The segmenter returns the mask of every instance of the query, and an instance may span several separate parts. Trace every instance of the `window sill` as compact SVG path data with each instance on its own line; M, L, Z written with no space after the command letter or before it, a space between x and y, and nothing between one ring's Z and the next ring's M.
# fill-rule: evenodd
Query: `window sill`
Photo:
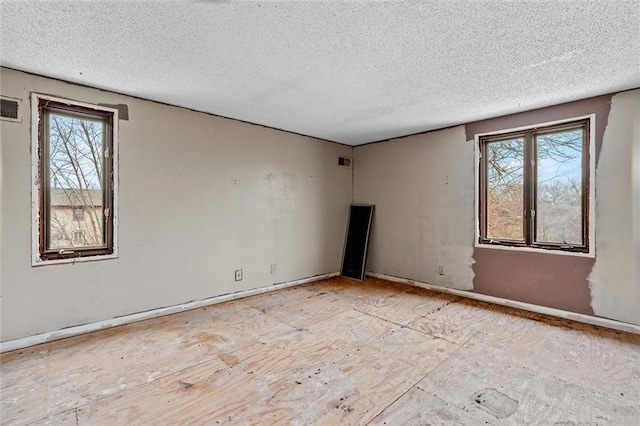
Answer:
M474 247L477 248L483 249L502 250L520 252L536 253L552 255L569 256L578 257L595 258L595 252L592 247L589 252L577 252L558 250L545 249L541 248L527 247L519 247L502 245L490 244L481 244L476 241Z
M71 264L89 262L93 262L119 258L118 253L111 254L105 255L100 255L81 257L66 258L62 259L44 260L39 257L32 259L32 266L34 267L50 265L61 264Z

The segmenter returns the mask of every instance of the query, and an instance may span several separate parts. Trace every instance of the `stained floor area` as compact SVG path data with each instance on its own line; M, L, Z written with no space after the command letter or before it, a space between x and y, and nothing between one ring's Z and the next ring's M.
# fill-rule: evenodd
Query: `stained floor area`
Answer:
M336 278L145 321L7 353L0 356L2 424L341 424L404 425L449 424L640 425L640 336L539 315L375 279L360 282Z

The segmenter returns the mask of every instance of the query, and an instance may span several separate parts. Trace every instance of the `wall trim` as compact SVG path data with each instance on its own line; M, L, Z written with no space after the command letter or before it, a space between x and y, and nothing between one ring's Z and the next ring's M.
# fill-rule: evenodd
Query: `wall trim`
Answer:
M640 334L640 325L623 322L610 319L591 316L558 309L541 306L477 293L434 285L409 279L371 272L367 272L366 276L410 285L426 289L454 295L481 301L547 315L579 322L632 333L636 334Z
M92 332L154 318L221 303L261 294L339 276L339 271L300 279L268 286L226 294L172 306L164 307L117 317L110 319L66 328L17 339L0 342L0 353L12 351Z

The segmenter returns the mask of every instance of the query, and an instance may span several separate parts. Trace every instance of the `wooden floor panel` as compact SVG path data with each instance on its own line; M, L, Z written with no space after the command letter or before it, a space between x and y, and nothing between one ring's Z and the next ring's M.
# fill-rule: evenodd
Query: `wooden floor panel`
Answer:
M447 402L464 411L495 425L528 424L553 424L573 420L567 411L553 405L531 392L524 394L526 387L521 387L524 381L532 387L540 379L539 375L519 365L508 358L497 361L488 353L479 354L475 357L467 358L462 349L451 357L436 371L417 384L416 388L430 395Z
M337 278L92 333L0 355L1 424L8 424L380 424L478 424L513 425L517 424L640 425L640 336L589 326L375 279L362 282Z
M503 324L488 324L460 353L462 357L467 351L477 355L485 353L488 346L495 349L492 355L503 359L511 359L537 373L549 374L563 379L582 387L618 396L622 393L628 400L640 402L640 336L547 318L538 317L534 320L514 321L505 320Z
M247 303L264 313L279 320L284 323L296 328L301 329L307 328L317 323L331 318L344 312L352 310L352 304L333 293L320 291L308 294L304 297L286 301L282 303L278 300L264 298L258 300L248 299Z
M421 315L413 321L409 323L409 327L426 333L435 337L445 339L458 344L463 344L470 339L486 325L495 320L500 315L498 308L487 303L461 298L456 298Z
M137 386L245 346L251 345L290 332L293 328L241 302L236 301L209 308L204 308L163 317L37 346L32 350L11 352L0 357L2 385L2 422L18 421L26 423L44 418L53 412L64 411L103 397ZM27 355L39 348L38 354Z
M429 425L445 425L466 426L485 425L489 424L485 420L475 416L468 412L425 392L417 387L413 387L399 399L374 419L370 424L375 426L390 425L420 426Z
M421 316L426 316L441 309L459 298L455 296L439 293L429 293L429 297L419 297L420 293L424 294L423 290L411 292L391 292L369 297L359 301L354 309L380 317L399 324L406 325L411 323Z

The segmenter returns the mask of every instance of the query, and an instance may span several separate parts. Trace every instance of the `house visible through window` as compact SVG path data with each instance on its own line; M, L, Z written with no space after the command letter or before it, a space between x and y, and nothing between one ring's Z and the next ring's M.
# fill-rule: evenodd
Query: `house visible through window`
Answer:
M81 205L80 207L75 206L77 207L73 207L73 215L74 219L79 221L84 219L84 209Z
M85 244L84 231L82 230L75 230L77 231L73 231L72 238L72 244L75 246L82 246Z
M36 149L38 158L34 159L37 190L37 210L34 217L37 223L37 261L62 261L68 258L114 255L114 224L115 182L114 152L117 121L117 111L110 109L33 94L33 104L38 113Z
M479 213L480 233L479 243L552 249L585 252L589 250L588 194L589 190L589 119L564 124L504 134L483 136L479 138L481 154L480 181L480 209Z

